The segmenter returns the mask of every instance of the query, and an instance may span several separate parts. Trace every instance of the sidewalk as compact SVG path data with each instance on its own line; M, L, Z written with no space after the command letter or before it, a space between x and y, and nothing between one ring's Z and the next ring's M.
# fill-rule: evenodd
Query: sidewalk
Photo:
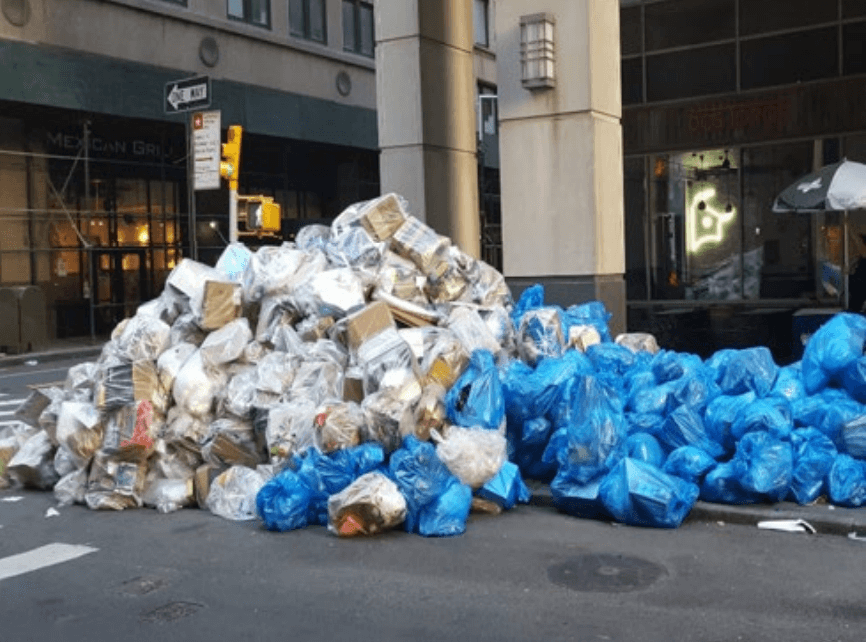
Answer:
M866 538L866 507L858 509L848 509L825 504L816 504L804 506L788 502L773 504L743 505L728 505L697 501L686 519L687 522L692 521L747 525L756 527L759 522L777 520L804 520L814 528L817 534L847 536L853 532L858 536ZM529 481L528 485L533 494L530 504L554 508L553 499L548 485L539 482Z
M103 345L108 341L108 337L96 337L95 341L88 336L65 339L54 339L38 350L16 354L8 354L0 353L0 369L20 365L34 361L38 364L69 359L80 359L81 361L96 360L100 355Z

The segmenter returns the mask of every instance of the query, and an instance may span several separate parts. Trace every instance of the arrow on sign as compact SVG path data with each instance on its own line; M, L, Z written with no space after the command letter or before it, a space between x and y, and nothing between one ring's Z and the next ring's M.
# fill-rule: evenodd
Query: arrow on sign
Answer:
M168 113L172 113L198 107L207 106L210 102L208 77L199 77L171 82L165 85L165 108Z

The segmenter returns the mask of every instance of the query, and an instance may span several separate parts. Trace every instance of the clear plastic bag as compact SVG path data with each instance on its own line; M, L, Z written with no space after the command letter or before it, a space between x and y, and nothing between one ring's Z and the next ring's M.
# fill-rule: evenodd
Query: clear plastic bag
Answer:
M426 276L441 277L448 268L448 250L450 246L450 240L438 234L431 228L413 216L407 216L403 224L393 234L391 241L391 246L394 251L405 258L412 260Z
M224 372L215 368L205 369L200 351L196 351L186 361L176 376L172 389L174 398L177 404L190 414L200 417L210 414L213 408L216 397L227 381Z
M193 478L190 476L184 479L153 479L146 487L143 493L142 499L145 506L154 507L162 514L174 512L184 507L192 505L195 501Z
M177 375L180 371L188 358L197 350L196 346L190 343L179 343L164 351L157 360L157 369L160 382L163 387L167 390L171 390Z
M497 474L506 460L507 445L505 437L497 431L474 428L464 428L457 426L450 426L443 438L437 431L432 434L433 439L437 442L436 451L438 457L455 476L463 483L474 489L480 488Z
M205 367L218 367L237 360L243 353L245 347L253 338L248 320L242 317L227 324L220 329L210 333L201 345L199 352L201 360Z
M339 493L330 496L328 503L328 530L340 536L373 535L395 527L404 521L407 510L406 501L396 484L381 473L371 472L360 477Z
M55 499L60 507L68 506L74 504L84 504L89 470L87 467L70 472L65 475L54 485L53 492Z
M625 333L617 336L615 340L617 344L625 346L633 352L647 352L651 354L655 354L659 352L659 347L654 335L647 333Z
M242 243L235 242L228 245L220 256L214 268L236 283L241 281L252 256L252 252Z
M528 311L522 317L517 336L518 351L522 359L533 366L543 357L558 357L562 355L564 348L564 342L562 330L562 324L558 309L553 307L545 307Z
M157 318L144 315L137 315L128 320L119 336L113 340L120 355L130 361L145 360L155 361L163 351L169 347L171 329L169 325Z
M96 377L98 372L98 368L96 362L85 362L73 366L68 370L64 385L64 391L67 397L78 401L87 402L92 401L93 397Z
M270 477L265 472L243 466L233 466L214 479L211 485L206 502L208 508L213 514L230 520L243 521L256 519L256 495Z
M299 397L291 401L277 404L268 409L265 432L268 451L272 462L276 463L287 459L293 455L299 453L316 444L316 436L315 419L317 412L317 404L311 400L303 397Z
M474 309L464 306L455 306L449 316L445 325L454 335L463 347L468 355L477 350L486 350L494 354L498 353L502 347L496 339L478 312Z
M337 450L349 448L359 445L368 432L366 416L358 404L351 402L327 403L326 405L317 408L314 421L316 428L318 448L326 453Z
M188 343L197 347L201 345L207 333L199 327L194 313L185 313L180 315L171 326L170 335L170 345L175 346L182 343Z
M87 403L67 401L62 404L56 427L56 441L67 450L72 457L76 469L84 468L94 453L102 446L103 429L99 412L93 405Z
M50 490L59 479L53 464L55 447L46 431L42 430L28 439L12 457L6 467L6 472L22 486L44 490Z
M144 488L146 476L146 464L142 461L128 461L117 455L104 451L98 451L92 462L84 501L90 509L111 510L123 510L127 508L136 508L142 506L141 494Z

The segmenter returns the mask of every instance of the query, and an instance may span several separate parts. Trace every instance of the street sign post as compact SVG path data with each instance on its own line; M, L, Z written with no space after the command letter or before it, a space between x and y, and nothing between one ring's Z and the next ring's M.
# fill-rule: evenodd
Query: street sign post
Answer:
M199 109L210 106L211 101L210 80L206 75L201 77L189 78L166 83L164 93L164 107L165 113L178 113L194 109Z
M221 113L218 109L213 111L195 112L191 115L192 127L193 189L197 191L216 189L220 189L221 131Z

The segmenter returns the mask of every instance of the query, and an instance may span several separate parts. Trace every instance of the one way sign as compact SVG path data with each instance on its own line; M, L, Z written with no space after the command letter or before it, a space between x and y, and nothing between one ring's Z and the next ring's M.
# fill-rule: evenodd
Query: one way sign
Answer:
M197 109L209 106L211 102L211 97L209 77L205 76L169 82L165 85L164 102L165 113L177 113L193 109Z

